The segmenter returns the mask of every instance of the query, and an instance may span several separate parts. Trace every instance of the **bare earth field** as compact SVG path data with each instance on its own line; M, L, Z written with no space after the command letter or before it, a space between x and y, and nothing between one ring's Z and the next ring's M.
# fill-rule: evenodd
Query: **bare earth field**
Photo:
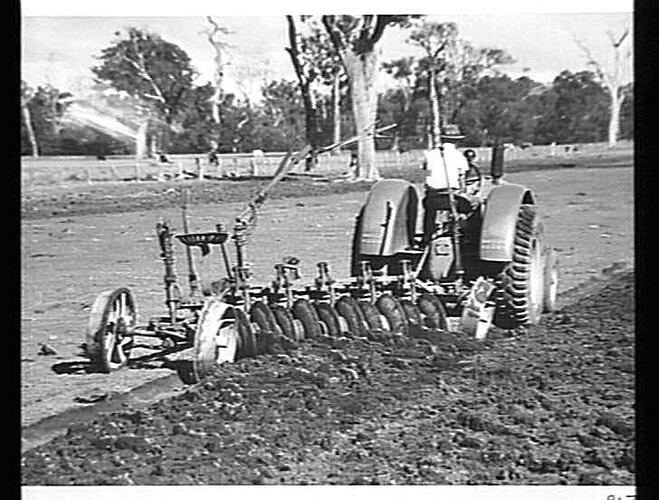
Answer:
M540 325L521 337L492 336L483 342L437 332L412 331L410 337L390 335L332 339L332 343L306 342L301 348L248 359L221 367L216 374L183 394L142 409L129 408L71 427L66 435L22 455L23 485L355 484L454 484L633 485L635 468L633 405L634 378L633 275L628 273L611 282L606 289L545 318Z
M159 216L171 218L176 225L181 220L174 192L167 197L144 193L168 188L154 182L126 187L117 183L115 200L107 186L86 186L68 190L45 188L24 193L22 233L22 336L22 423L25 427L65 409L89 407L89 401L104 399L174 372L158 362L134 367L109 375L93 373L79 353L91 304L100 291L126 285L135 291L142 320L164 311L162 278L154 227ZM527 185L537 193L549 237L559 254L562 271L560 293L578 285L612 264L631 265L633 258L633 169L590 166L586 168L568 168L511 173L505 179ZM346 276L353 219L368 186L350 183L323 184L308 180L283 182L282 192L267 203L248 247L258 280L269 281L273 265L286 255L296 255L302 259L303 280L310 282L315 275L315 262L323 260L330 262L334 276ZM233 195L231 186L242 185L243 194L255 192L259 185L230 182L218 184L196 183L195 199L200 203L190 208L192 230L208 230L218 222L228 222L244 204L235 202L207 203ZM43 477L49 466L44 462L27 461L24 470L24 484L102 482L100 477L115 477L108 473L83 477L75 464L69 476L58 474ZM579 328L559 315L548 318L547 323L520 342L551 341L541 332L550 328L552 336L563 332L560 349L569 349L570 329ZM614 409L627 424L633 416L632 369L619 384ZM633 350L633 316L623 316L630 302L621 296L617 325L612 331L622 332L625 346ZM468 482L478 476L453 470L458 476L428 476L427 482ZM281 363L274 361L247 360L227 369L230 375L258 369L259 363ZM252 482L248 476L237 474L233 476L207 475L197 482ZM283 482L331 482L316 476L306 479L293 469ZM473 346L472 350L489 349L494 353L511 339L494 338L483 347ZM506 472L505 481L519 484L538 478ZM605 476L626 484L634 481L629 468L617 474ZM613 447L601 446L608 453L622 453L630 444L627 437ZM68 211L68 197L81 192L87 201ZM591 314L581 326L608 332ZM445 385L434 386L428 396L445 405L437 391L451 392ZM54 348L57 354L48 356L38 354L42 342ZM395 482L424 482L415 476L392 476ZM179 277L185 278L183 251L179 255ZM581 480L579 473L565 478L571 485ZM156 476L145 475L144 483L160 483ZM194 478L166 475L180 479L180 483L196 482ZM358 347L355 356L363 356L371 347ZM322 346L309 346L309 355L322 351ZM306 347L291 354L295 366L298 353L307 353ZM339 476L336 482L351 482L355 477ZM573 389L575 393L591 394L585 387ZM329 190L336 193L320 197L311 195ZM217 412L218 425L225 420L223 412ZM94 204L101 196L107 196L107 203ZM415 383L413 379L405 379L403 385ZM396 421L407 419L403 411ZM534 420L544 430L543 420ZM499 389L490 385L485 392ZM173 389L182 392L181 383ZM143 209L161 207L157 211Z

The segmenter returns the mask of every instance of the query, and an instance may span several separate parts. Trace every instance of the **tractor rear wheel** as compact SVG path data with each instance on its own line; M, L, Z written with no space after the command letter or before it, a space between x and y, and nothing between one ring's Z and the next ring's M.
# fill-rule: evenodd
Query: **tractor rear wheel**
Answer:
M318 316L322 322L326 325L328 334L329 336L336 337L340 336L341 327L337 312L329 303L321 302L317 302L314 304Z
M438 297L430 293L423 293L418 302L418 306L425 317L425 325L430 328L448 330L448 323L446 317L446 312L443 305Z
M403 308L397 299L391 295L387 294L383 294L377 299L376 304L377 308L388 321L392 332L401 332L406 335L409 333L409 324Z
M514 329L521 326L537 324L540 320L543 304L543 290L542 227L538 221L535 205L521 205L515 232L512 261L506 264L499 276L499 285L496 294L496 310L494 320L496 326L506 329Z
M335 305L336 312L345 319L348 325L349 330L352 335L361 336L365 334L363 323L357 310L361 311L358 304L353 297L345 296L339 299Z
M313 339L318 337L323 333L320 324L320 319L314 308L308 300L300 298L295 301L292 308L293 317L301 322L303 326L305 338Z

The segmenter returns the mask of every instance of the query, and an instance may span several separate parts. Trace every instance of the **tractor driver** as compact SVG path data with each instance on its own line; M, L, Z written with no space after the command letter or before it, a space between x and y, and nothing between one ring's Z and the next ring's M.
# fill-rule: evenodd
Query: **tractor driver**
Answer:
M441 210L450 210L448 203L448 196L449 192L459 193L466 197L464 179L470 168L467 160L463 154L456 149L456 142L464 138L457 125L447 124L440 137L442 144L425 153L425 160L422 167L427 171L425 196L423 200L424 214L424 240L429 240L435 229L436 211Z

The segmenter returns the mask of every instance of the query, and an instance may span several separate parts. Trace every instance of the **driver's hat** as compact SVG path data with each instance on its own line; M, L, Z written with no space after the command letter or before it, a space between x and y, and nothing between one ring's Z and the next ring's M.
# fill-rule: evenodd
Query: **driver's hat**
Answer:
M461 132L458 126L454 124L447 124L442 131L440 135L442 139L450 140L454 140L463 139L465 136Z

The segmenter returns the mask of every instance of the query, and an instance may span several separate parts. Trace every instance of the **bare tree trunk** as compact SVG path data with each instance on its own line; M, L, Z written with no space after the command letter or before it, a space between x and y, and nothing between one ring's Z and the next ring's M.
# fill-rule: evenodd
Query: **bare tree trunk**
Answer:
M612 147L616 145L620 126L620 111L622 102L617 89L610 88L611 97L610 110L610 115L608 131L608 145Z
M601 81L603 81L609 91L611 100L610 107L610 115L608 131L608 142L609 146L615 146L619 132L620 122L620 112L622 103L624 98L621 94L624 78L624 64L631 56L631 48L624 56L624 62L621 58L621 46L630 33L628 26L618 38L612 32L607 31L614 53L614 62L609 71L605 70L600 63L595 60L591 52L587 46L575 36L574 39L577 44L583 51L588 59L588 65L592 66Z
M145 121L140 124L135 138L136 142L136 159L140 160L144 159L147 155L147 133L148 121Z
M305 69L298 46L297 32L293 16L287 14L288 34L290 47L286 48L288 52L296 74L303 101L305 112L305 117L306 139L312 150L311 155L307 157L305 171L311 170L317 161L317 153L319 146L318 109L316 105L316 101L311 91L311 85L314 80Z
M431 141L432 147L438 146L440 143L440 107L439 98L436 87L435 76L434 70L431 70L429 76L429 97L431 105L431 116L432 120L431 137Z
M31 119L31 114L29 108L27 104L23 104L22 106L24 121L28 135L29 140L31 145L32 153L32 157L37 158L39 157L39 152L38 145Z
M338 71L334 76L332 88L333 122L333 143L339 143L341 138L341 121L340 98L340 79ZM337 148L333 153L338 152L341 148Z
M358 163L355 176L362 179L373 180L380 178L376 163L374 134L377 106L376 84L378 55L375 51L357 55L349 51L345 51L344 58L344 65L349 76L352 101L352 108L355 122L356 132L359 136L358 143Z
M218 38L222 34L227 34L228 30L222 28L208 15L207 19L213 28L208 33L208 40L213 47L216 55L214 59L215 69L213 74L214 92L211 98L212 110L212 117L214 122L218 128L218 134L221 123L221 116L220 112L222 97L223 63L222 58L222 52L226 45Z

